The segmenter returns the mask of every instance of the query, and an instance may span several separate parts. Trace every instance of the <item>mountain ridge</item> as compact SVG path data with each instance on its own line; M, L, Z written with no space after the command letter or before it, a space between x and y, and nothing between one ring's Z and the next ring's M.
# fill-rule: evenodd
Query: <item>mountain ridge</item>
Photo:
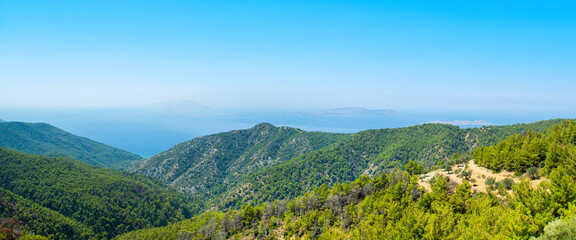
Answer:
M348 135L340 141L332 142L319 149L301 154L263 168L244 168L243 174L236 174L233 181L228 181L230 172L218 171L234 165L226 162L219 165L212 162L194 167L181 162L174 164L172 158L179 158L174 150L179 147L181 152L186 152L186 142L178 145L162 154L174 154L168 158L160 154L153 157L155 165L141 165L130 170L161 179L181 191L190 193L202 203L213 202L207 207L217 206L228 208L253 200L257 203L274 199L292 198L323 184L332 185L341 182L352 181L363 174L373 176L396 167L402 168L410 160L427 168L434 166L439 162L448 160L454 153L465 153L478 146L496 143L513 134L521 133L531 129L538 131L546 131L551 125L563 120L556 119L527 124L520 124L504 126L487 126L479 128L461 128L456 126L443 124L425 124L401 128L379 129L367 130ZM221 141L237 144L247 140L238 136L249 130L237 130L198 138L187 143L194 142L202 146L198 139L211 139L215 136L219 136ZM192 167L187 172L196 174L193 178L205 177L202 183L189 181L191 174L168 175L165 169L179 167ZM268 124L259 124L250 129L278 128ZM215 174L220 174L221 181L213 181ZM189 161L197 161L193 156L189 155ZM211 154L224 150L215 148ZM134 164L151 160L146 159ZM197 155L201 158L208 155Z
M574 156L576 124L552 126L563 119L553 119L534 123L464 129L455 126L439 124L426 124L400 128L366 130L355 134L335 134L305 131L288 127L277 127L268 123L261 123L250 128L215 134L193 139L175 146L153 160L147 159L155 168L149 173L157 173L158 180L131 173L91 165L68 158L38 156L0 148L0 204L9 207L0 209L0 224L22 221L21 229L29 230L37 228L35 232L56 239L110 238L129 231L161 226L169 230L182 225L174 222L205 212L200 217L210 215L211 210L230 210L226 217L221 219L206 218L197 224L195 218L184 223L203 227L174 237L187 238L193 232L211 233L211 221L220 225L227 233L245 229L254 229L253 223L262 217L264 227L243 234L268 235L267 225L272 221L275 226L285 226L284 236L306 233L313 237L320 221L314 211L330 210L324 218L329 219L328 227L344 232L353 223L356 209L345 207L368 198L365 208L372 209L370 193L377 190L390 196L383 199L393 204L372 208L374 214L382 214L382 209L394 208L395 201L423 198L422 202L410 203L412 207L430 208L429 197L416 188L418 179L398 170L405 165L421 165L425 168L442 166L443 162L455 157L454 153L466 154L475 149L476 153L489 151L483 146L501 143L505 139L530 143L531 136L553 133L551 138L569 142L571 147L562 153L562 145L556 148L560 156ZM160 180L184 183L179 190L187 195L175 191ZM572 184L572 180L557 174L551 176L550 181ZM464 207L450 196L455 212ZM445 198L455 190L445 191L435 195ZM187 191L185 183L198 189ZM302 223L308 226L295 232L289 229L299 229ZM290 213L288 218L276 210ZM373 225L368 222L355 229ZM554 165L546 163L546 168L552 169ZM274 221L269 212L279 217ZM0 239L5 229L0 226ZM385 196L377 193L376 199ZM433 192L439 187L431 186ZM403 192L405 197L396 195ZM510 217L517 212L509 212ZM547 149L534 148L539 151Z
M202 195L209 197L227 190L228 186L234 185L237 181L247 174L261 169L265 169L308 152L320 149L345 138L349 135L343 134L312 132L304 131L300 129L287 127L277 127L268 123L261 123L249 129L237 130L200 137L179 144L170 149L155 156L133 163L128 170L160 179L183 192Z
M83 137L78 136L46 123L6 122L0 123L0 147L3 147L27 153L46 156L63 156L70 157L89 164L112 168L121 168L134 161L141 159L138 155Z
M523 174L506 173L499 181L482 169L474 177L469 169L479 167L466 159L454 154L447 165L440 166L447 170L457 167L451 175L457 174L464 180L458 181L439 174L425 180L431 185L425 190L418 185L423 180L413 168L409 171L394 169L373 177L361 176L351 182L338 183L331 187L324 185L309 189L295 198L261 202L244 202L237 208L225 211L210 210L192 218L164 227L135 231L120 236L116 239L152 239L160 235L165 239L366 239L573 239L576 222L576 158L576 122L571 120L549 126L553 121L488 129L473 134L501 135L524 129L525 131L475 149L474 154L481 163L496 169L515 167L534 169ZM475 191L474 185L484 177L487 185L485 191ZM534 161L527 161L526 155L535 157ZM540 177L545 178L538 181L530 182Z

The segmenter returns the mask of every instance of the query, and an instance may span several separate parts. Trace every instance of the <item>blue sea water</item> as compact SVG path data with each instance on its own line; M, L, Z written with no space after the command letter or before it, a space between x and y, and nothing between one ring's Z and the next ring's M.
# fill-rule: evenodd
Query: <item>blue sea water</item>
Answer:
M352 133L369 129L394 128L411 126L429 122L456 123L464 127L476 127L480 125L466 125L467 122L503 125L519 123L527 123L556 118L575 118L576 115L568 113L561 114L553 113L528 114L501 112L469 112L455 111L451 112L429 111L394 111L370 110L355 108L336 109L309 111L235 111L213 110L196 113L172 113L127 109L105 110L53 110L49 111L11 110L0 110L0 117L7 121L42 122L48 123L74 134L85 137L138 154L144 157L149 157L166 150L179 143L201 136L238 129L246 129L262 122L266 122L279 126L288 126L310 131L318 131L344 133Z

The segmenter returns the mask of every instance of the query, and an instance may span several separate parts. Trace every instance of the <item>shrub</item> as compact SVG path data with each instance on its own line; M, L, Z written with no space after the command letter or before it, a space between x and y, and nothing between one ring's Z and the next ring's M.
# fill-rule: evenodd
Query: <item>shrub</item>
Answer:
M502 187L506 189L506 190L510 190L514 184L514 181L513 180L509 178L506 178L501 181Z
M495 178L489 177L488 177L485 182L487 186L494 186L495 182L496 184Z
M532 166L528 168L526 172L527 176L534 180L534 179L538 179L539 177L538 169L534 166Z
M538 239L542 240L555 239L563 240L574 239L574 236L576 236L576 217L573 217L566 221L564 221L559 219L548 223L544 228L544 233Z
M472 175L472 171L471 170L467 170L465 169L461 172L460 177L466 179L464 180L469 180Z

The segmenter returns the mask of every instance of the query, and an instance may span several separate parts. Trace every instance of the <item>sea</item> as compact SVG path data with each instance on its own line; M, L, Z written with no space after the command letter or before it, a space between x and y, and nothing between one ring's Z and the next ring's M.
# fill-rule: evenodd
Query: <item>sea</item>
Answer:
M199 109L172 111L153 109L138 109L42 110L0 110L0 119L6 121L41 122L50 124L68 132L137 154L143 157L150 157L168 149L179 143L203 136L233 130L250 128L257 124L265 122L278 126L287 126L309 131L318 131L340 133L353 133L370 129L396 128L431 123L452 124L463 128L476 127L487 125L507 125L559 118L576 119L576 113L518 113L513 111L503 112L476 111L402 110L377 110L360 108L345 107L341 108L302 110L229 110Z

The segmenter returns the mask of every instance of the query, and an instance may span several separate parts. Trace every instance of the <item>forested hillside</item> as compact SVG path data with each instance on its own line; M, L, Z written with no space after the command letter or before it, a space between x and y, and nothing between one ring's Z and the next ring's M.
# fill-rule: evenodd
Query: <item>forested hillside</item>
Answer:
M0 147L37 155L58 157L63 156L70 157L89 164L112 168L121 168L132 162L141 159L140 156L85 138L71 134L48 124L42 123L4 122L0 124Z
M150 159L143 160L134 165L138 172L158 178L177 186L179 190L190 193L197 203L202 204L206 207L234 208L249 202L259 203L276 199L288 199L298 196L323 184L331 186L338 183L352 181L362 174L372 176L388 171L396 166L401 168L411 160L427 168L446 160L455 153L466 153L478 146L496 143L514 134L526 132L530 130L542 132L562 120L549 120L535 123L465 129L449 125L435 124L427 124L403 128L373 130L369 130L350 135L337 142L334 135L314 133L317 142L331 136L331 141L324 140L324 144L333 143L331 146L306 153L296 146L303 141L270 141L297 144L272 148L269 142L257 144L254 136L266 136L270 139L287 139L294 132L307 133L289 128L278 128L265 123L248 130L241 130L199 138L179 145ZM265 157L270 155L271 149L285 149L281 156L297 156L294 158L271 162ZM257 151L248 150L251 146L257 146ZM256 165L263 168L250 167ZM298 154L290 153L297 150Z
M567 121L555 125L545 134L537 132L527 132L523 134L514 135L496 145L483 147L476 149L474 155L479 165L489 168L495 171L504 170L518 171L523 172L533 166L543 167L548 172L550 172L558 167L564 167L573 163L568 160L576 158L576 123L573 121Z
M464 129L448 125L430 124L394 129L369 130L350 135L305 132L297 129L260 124L251 129L213 135L192 140L148 160L157 168L149 173L165 174L164 181L190 178L201 186L183 194L164 184L135 174L88 165L69 158L37 156L0 148L0 237L6 238L33 233L56 239L72 239L111 238L130 231L121 239L221 239L233 237L264 238L356 239L469 238L497 239L508 238L526 239L531 236L551 236L572 226L576 207L576 171L574 161L576 154L576 124L572 121L550 120L532 124ZM441 165L455 153L467 153L473 149L478 163L497 171L501 169L523 171L536 166L538 175L544 175L551 180L534 189L527 181L511 186L511 193L497 189L482 193L473 193L468 181L458 186L442 177L433 180L431 192L425 193L418 185L418 177L401 170L407 164L411 174ZM182 221L210 208L213 210Z
M541 239L573 239L576 227L576 142L576 122L568 121L556 125L550 130L542 134L529 132L509 137L501 144L479 148L474 155L482 155L483 162L498 163L499 155L482 154L498 149L502 153L523 156L524 152L537 138L546 147L541 159L532 163L512 161L525 167L532 167L544 163L544 169L538 169L550 179L534 187L527 180L513 185L510 193L492 190L487 193L471 191L471 183L464 181L459 186L440 176L433 179L432 190L425 193L418 185L418 176L397 170L381 174L371 179L366 176L359 177L351 183L337 184L331 188L320 186L290 201L276 200L254 205L244 204L236 210L230 210L226 212L210 211L188 220L160 228L136 231L123 235L117 239L225 239L229 238L266 239L275 238L294 239L528 239L535 236Z
M150 158L134 163L128 170L158 178L173 186L181 191L195 196L198 204L203 204L236 185L240 179L247 174L268 168L304 154L320 149L348 137L348 135L316 132L308 132L298 129L286 127L276 127L271 124L263 123L257 125L250 129L233 131L196 138L190 141L179 144L169 150Z
M333 185L337 183L353 181L361 175L374 175L395 167L401 167L412 159L423 165L429 166L434 165L439 161L447 158L456 152L464 152L468 150L468 146L465 140L466 131L454 126L437 124L426 124L406 128L370 130L360 132L341 142L327 148L304 155L269 169L250 174L246 179L247 184L242 185L239 191L227 196L225 206L234 206L252 200L257 202L296 197L323 184Z
M403 128L372 130L363 131L353 135L345 140L323 149L306 154L276 166L247 175L242 183L232 190L225 193L220 199L222 208L237 207L241 204L252 201L256 203L278 199L288 199L298 196L323 184L331 186L337 183L353 181L361 175L373 176L397 167L401 168L410 161L428 168L446 160L455 153L465 154L478 145L496 143L514 134L526 132L529 130L544 131L562 120L550 120L529 124L519 124L508 126L490 126L481 128L463 129L451 125L433 124L427 124Z
M10 225L9 221L20 222L23 229L56 239L109 238L128 231L163 225L190 217L194 210L188 197L163 184L135 174L90 165L67 158L44 157L21 153L11 150L0 148L0 203L2 207L0 214L1 226Z
M476 128L466 129L471 133L467 138L473 137L477 143L475 147L478 146L485 146L497 144L503 140L515 134L525 133L529 131L543 133L550 129L554 124L561 123L565 121L565 119L554 119L550 120L539 121L534 123L524 124L519 124L499 126L487 126L480 128Z
M42 206L2 188L0 188L0 216L0 239L18 239L22 234L23 230L32 233L40 233L55 239L87 239L94 234L94 230L77 221L67 217L55 211Z

